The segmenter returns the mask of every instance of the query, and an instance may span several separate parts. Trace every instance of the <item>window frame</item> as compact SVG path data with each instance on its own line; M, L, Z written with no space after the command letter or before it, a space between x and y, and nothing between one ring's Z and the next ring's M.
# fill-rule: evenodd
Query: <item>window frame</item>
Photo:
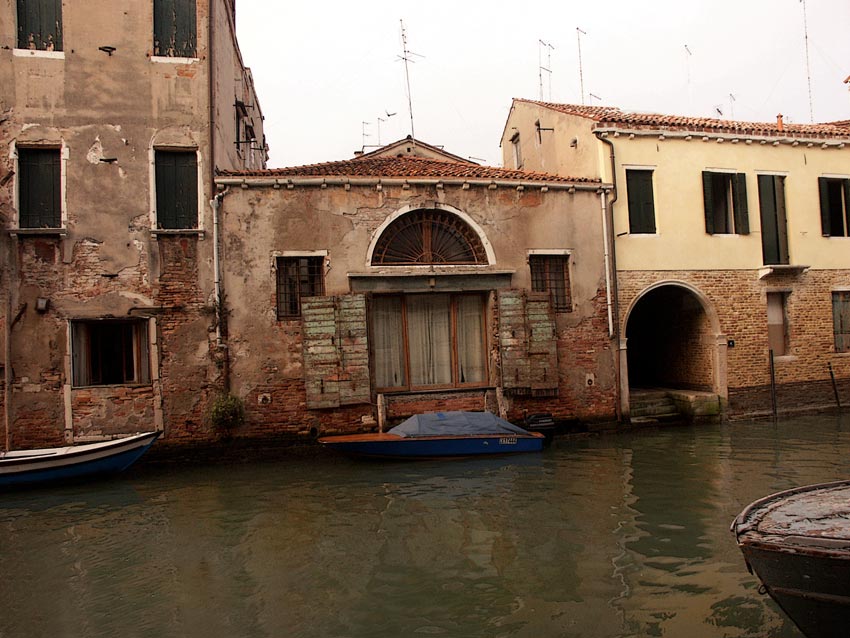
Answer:
M788 312L787 304L790 291L784 290L770 290L766 292L766 311L768 334L768 342L769 350L773 351L775 357L781 357L790 355L790 336ZM781 314L781 322L772 321L772 315L776 315L777 311ZM779 335L776 334L777 330L776 326L779 326L781 330L781 344L778 343ZM781 345L781 351L774 347L774 345ZM772 304L771 299L777 300ZM774 306L773 310L770 306Z
M835 353L840 354L850 354L850 290L833 290L831 294L832 304L834 348Z
M119 386L146 386L152 384L152 371L150 335L151 325L148 319L73 319L68 322L69 340L69 350L71 354L71 384L73 388ZM123 361L121 373L122 381L111 378L104 380L105 369L103 361L117 353L121 354ZM124 343L106 343L110 339L114 340L116 336ZM132 360L128 362L128 355Z
M66 159L67 155L65 146L31 145L15 146L15 178L14 204L17 215L16 223L18 230L33 232L50 232L64 229L66 220L65 189ZM31 164L26 161L22 161L22 155L26 156L31 153L55 154L52 165L52 170L55 174L50 178L54 189L51 216L50 222L55 221L59 224L41 225L32 224L28 219L26 226L22 223L24 219L24 209L29 203L29 197L24 195L25 181L30 181L29 170L24 167Z
M61 0L39 0L38 7L28 6L27 0L16 0L16 50L20 51L39 52L45 54L62 53L64 49L64 23ZM30 47L28 39L25 43L22 38L25 31L29 31L29 37L37 33L42 36L47 35L48 40L42 39L42 46ZM39 14L37 20L39 28L37 32L31 29L27 29L24 27L36 25L29 25L26 19L26 11L27 7L32 12ZM59 27L54 31L45 28L49 22L49 16L40 15L49 12L44 10L47 5L52 5L51 9L58 17L52 22ZM50 44L49 36L53 36L52 44ZM22 9L24 13L24 20L22 20Z
M552 310L559 313L572 312L573 308L571 284L571 269L572 265L571 252L567 250L559 251L546 251L530 250L528 256L528 261L531 280L531 288L532 292L548 293ZM559 262L563 262L563 298L559 295L557 290L551 288L551 282L558 273L552 274L551 266ZM543 271L536 270L535 265Z
M151 43L152 58L161 61L193 61L198 59L198 31L197 0L155 0L152 4ZM190 12L192 16L190 21L191 35L191 46L184 49L166 48L164 53L158 42L158 37L163 29L170 25L173 38L177 36L176 32L180 17L187 18ZM165 13L161 6L166 2L170 2L173 8L174 21L163 24L158 23L158 17ZM192 6L192 10L187 9L190 2ZM186 15L180 12L187 11ZM172 51L171 55L167 51Z
M409 312L407 300L412 297L426 297L434 293L396 293L375 295L371 298L368 322L370 333L374 335L376 325L371 316L376 299L399 299L401 306L401 321L403 357L404 384L397 386L379 386L374 378L375 391L382 394L411 392L427 392L432 391L469 389L487 387L489 383L489 342L487 330L487 295L483 292L448 292L443 294L449 298L449 322L451 369L451 381L447 384L417 385L412 382L411 376ZM462 297L474 297L480 299L481 309L480 315L482 380L473 382L460 382L460 353L458 347L458 300ZM377 366L374 336L369 339L373 376Z
M706 232L712 235L743 235L750 234L746 179L746 174L733 171L705 170L702 174L703 197ZM717 207L718 199L716 195L721 188L727 211L720 225Z
M317 252L285 253L275 257L274 267L275 271L275 305L277 322L301 318L303 309L301 299L305 297L325 296L325 268L327 252ZM300 276L296 282L297 291L288 293L284 292L287 263L296 263L304 260L303 266L307 268L307 277L311 278L309 291L302 289L302 283ZM287 298L296 306L295 310L288 312L282 312ZM299 270L303 267L298 264ZM316 280L312 281L315 276Z
M515 169L520 171L523 167L523 160L521 146L521 140L520 133L516 132L511 138L512 149Z
M826 237L846 238L850 236L850 178L843 176L835 176L825 175L818 178L819 199L821 215L822 235ZM830 192L831 188L838 187L838 206L840 210L833 210L835 194ZM842 226L840 234L835 232L837 224Z
M657 235L657 224L654 191L654 167L629 166L625 168L627 198L629 225L629 235ZM648 212L651 212L651 225L650 218Z
M151 168L152 178L152 225L155 232L163 233L174 232L197 232L202 230L202 216L201 203L203 199L203 186L201 176L201 157L197 148L175 147L154 147L152 151ZM158 157L175 156L193 157L194 166L193 177L186 176L184 192L188 195L184 202L187 207L187 217L190 211L194 211L194 223L189 226L172 225L166 226L163 222L163 209L167 208L163 193L167 190L166 185L160 182L165 179L166 168L165 164L159 162ZM180 179L178 175L178 170L176 166L171 177L176 185ZM175 225L179 220L179 213L173 212ZM176 212L178 201L175 197L174 204ZM191 204L189 200L189 193L191 193Z

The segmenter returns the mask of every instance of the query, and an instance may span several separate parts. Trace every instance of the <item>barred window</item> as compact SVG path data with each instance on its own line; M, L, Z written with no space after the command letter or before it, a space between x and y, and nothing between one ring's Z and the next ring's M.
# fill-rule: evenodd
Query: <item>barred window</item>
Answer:
M569 255L530 255L529 260L532 282L532 291L537 292L549 292L553 310L561 312L568 312L572 311L569 271Z
M301 297L307 297L324 295L324 286L323 257L277 257L277 318L281 319L301 316Z

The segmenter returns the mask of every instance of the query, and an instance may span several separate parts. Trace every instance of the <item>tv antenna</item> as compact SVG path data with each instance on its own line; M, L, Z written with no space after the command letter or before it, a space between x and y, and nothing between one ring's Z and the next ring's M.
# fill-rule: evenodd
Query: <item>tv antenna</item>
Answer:
M806 63L806 70L808 89L808 93L810 116L810 122L814 124L812 94L812 83L809 58L809 41L807 23L806 0L800 0L803 7L804 39Z
M400 18L402 44L403 48L403 55L398 58L404 62L405 74L411 131L412 144L415 146L414 119L412 107L412 96L410 87L409 64L415 62L411 56L424 57L416 53L409 51L407 47L407 42L406 31L402 20Z
M366 138L371 136L366 130L370 123L362 120L362 132L361 130L362 138L362 146L364 149L367 145L366 142Z
M690 63L690 59L693 55L687 44L684 45L685 54L686 78L686 82L688 102L688 108L689 112L692 111L691 94L691 86Z
M601 102L601 97L591 92L588 93L589 104L592 106L593 102L592 103L593 99L595 99Z
M730 119L734 119L734 103L736 100L735 96L731 93L729 93L728 98L729 96L730 106Z
M544 97L543 84L543 74L545 71L548 75L549 89L549 99L551 102L551 51L555 48L552 44L539 39L538 53L539 63L539 99L542 101ZM547 64L544 68L542 61L542 52L545 47L547 50Z
M584 105L585 104L584 95L583 72L582 60L581 51L581 34L588 35L580 27L576 27L578 47L578 56L579 68L580 82L581 100L581 104Z

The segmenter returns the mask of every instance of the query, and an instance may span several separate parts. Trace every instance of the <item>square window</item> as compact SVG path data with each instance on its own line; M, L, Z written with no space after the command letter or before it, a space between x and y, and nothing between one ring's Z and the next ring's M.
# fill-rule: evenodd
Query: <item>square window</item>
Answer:
M21 49L51 51L63 51L62 32L62 0L17 0L17 47Z
M157 228L173 230L182 229L194 229L198 227L198 166L196 151L166 151L156 150L155 155L155 172L156 212Z
M18 148L17 152L18 156L18 172L19 228L61 228L61 149L48 149Z
M74 386L87 386L137 384L146 384L151 383L148 336L148 322L143 320L125 321L100 320L71 321L72 376Z
M324 257L278 257L276 263L277 315L278 319L282 319L301 316L301 297L324 296Z
M197 52L196 6L195 0L154 0L153 51L154 56L196 58Z
M572 311L569 271L569 255L530 255L529 260L532 282L532 291L537 292L549 292L553 311L568 312Z
M654 209L653 176L653 171L648 169L626 169L626 181L629 217L629 233L634 234L656 234L656 225Z
M850 179L834 178L828 178L820 177L819 182L819 191L822 226L822 235L827 236L846 237L850 236Z
M835 352L846 353L850 352L850 291L832 292L833 319Z
M710 234L749 234L749 227L746 184L746 175L741 173L728 173L703 171L703 188L706 232Z

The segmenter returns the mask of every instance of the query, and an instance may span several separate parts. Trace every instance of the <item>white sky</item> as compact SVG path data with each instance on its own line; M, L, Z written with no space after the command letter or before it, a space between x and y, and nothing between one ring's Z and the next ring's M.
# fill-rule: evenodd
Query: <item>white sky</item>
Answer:
M585 103L670 114L717 117L716 108L736 120L771 121L781 112L786 122L811 122L804 39L803 3L799 0L620 0L585 2L570 0L347 0L302 1L237 0L237 32L244 61L253 71L264 116L271 168L347 159L364 144L362 121L368 122L366 145L387 144L411 133L403 66L400 20L404 20L409 50L421 56L409 67L416 138L489 165L501 166L500 137L513 97L540 99L539 62L549 63L539 40L551 43L551 77L544 73L543 99L557 102L581 104L577 27L582 29L581 50ZM850 0L806 0L813 121L850 120L850 85L842 83L850 74Z

